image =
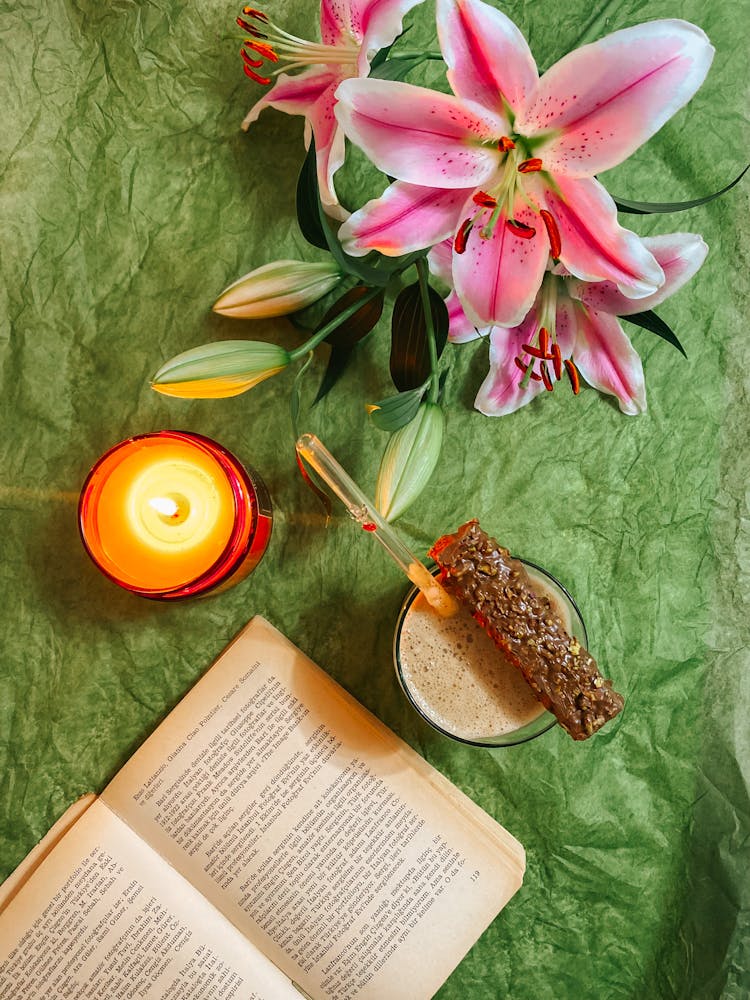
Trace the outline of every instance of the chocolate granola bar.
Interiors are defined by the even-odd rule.
[[[442,536],[429,551],[441,570],[441,578],[446,589],[471,610],[473,615],[512,663],[520,669],[536,696],[575,740],[585,740],[623,709],[623,699],[601,675],[593,658],[577,639],[568,634],[562,621],[547,597],[537,593],[522,564],[482,530],[475,519],[461,526],[455,534]]]

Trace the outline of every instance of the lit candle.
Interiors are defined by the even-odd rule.
[[[84,545],[97,566],[119,586],[147,597],[169,599],[201,595],[232,585],[251,571],[262,556],[269,540],[272,518],[270,502],[265,486],[255,472],[244,468],[232,454],[213,441],[193,433],[164,431],[131,438],[115,446],[96,463],[84,484],[79,505],[79,523]]]

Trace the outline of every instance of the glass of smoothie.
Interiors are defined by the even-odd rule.
[[[437,731],[457,741],[476,746],[503,747],[521,744],[546,732],[556,724],[556,718],[544,709],[518,668],[514,667],[464,607],[453,617],[440,617],[415,586],[406,596],[397,621],[393,649],[395,670],[402,690],[417,712]],[[567,631],[588,647],[586,628],[577,605],[564,587],[544,569],[524,559],[520,559],[537,590],[548,596]]]

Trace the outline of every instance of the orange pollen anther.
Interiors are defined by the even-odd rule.
[[[250,67],[246,61],[243,65],[244,72],[247,76],[254,81],[264,86],[270,84],[272,78],[262,76],[256,73],[254,69]]]
[[[501,152],[507,152],[515,148],[515,143],[510,138],[506,136],[502,136],[498,142],[497,147]]]
[[[547,391],[553,391],[553,385],[549,376],[546,361],[542,361],[540,365],[540,370],[541,376],[544,386]]]
[[[266,39],[268,36],[264,33],[254,26],[238,18],[237,23],[242,29],[254,38],[259,39]]]
[[[263,59],[252,59],[248,53],[243,48],[241,51],[241,56],[245,64],[250,67],[258,68],[262,66],[264,61]]]
[[[580,386],[579,374],[575,366],[571,360],[566,359],[564,363],[571,385],[573,392],[575,395],[579,394]]]
[[[243,44],[247,48],[257,52],[261,57],[273,62],[278,62],[278,56],[270,44],[262,42],[246,40]],[[247,59],[243,49],[241,52],[243,59]]]
[[[250,23],[242,17],[237,17],[236,22],[241,29],[256,38],[264,38],[268,37],[254,25]],[[247,6],[242,8],[242,13],[248,17],[265,25],[269,23],[267,16],[261,11]]]
[[[540,213],[546,229],[550,245],[550,251],[553,259],[559,259],[561,251],[561,239],[558,226],[553,216],[549,211],[542,209]]]
[[[521,344],[521,350],[530,356],[539,360],[547,360],[547,354],[542,349],[529,344]]]
[[[497,200],[490,195],[482,191],[478,191],[473,196],[473,202],[478,205],[484,208],[495,208],[497,205]]]
[[[525,173],[536,172],[542,170],[542,160],[539,158],[530,158],[519,164],[517,168],[518,172],[525,174]]]
[[[547,357],[549,342],[549,333],[545,327],[541,327],[539,331],[539,347],[542,353]]]
[[[551,359],[553,363],[555,377],[558,381],[561,377],[562,371],[562,363],[561,352],[558,344],[553,342],[551,349]]]
[[[465,251],[469,235],[473,227],[473,219],[469,218],[464,221],[459,228],[454,240],[454,251],[458,254],[463,254]]]
[[[517,237],[528,240],[535,236],[536,230],[530,226],[515,220],[506,220],[506,228]]]

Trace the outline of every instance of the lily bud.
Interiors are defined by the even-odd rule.
[[[426,402],[421,404],[415,417],[391,436],[380,465],[376,487],[376,507],[387,521],[395,520],[414,502],[426,485],[436,466],[441,450],[444,428],[444,414],[437,404]]]
[[[260,318],[281,316],[307,307],[331,291],[343,277],[335,262],[312,263],[290,260],[280,260],[255,269],[225,289],[213,306],[213,311],[226,316],[244,318]]]
[[[155,375],[151,383],[153,389],[165,395],[187,398],[220,398],[238,395],[285,368],[290,363],[290,355],[284,348],[270,343],[237,340],[217,342],[192,349],[178,355],[166,362]]]

